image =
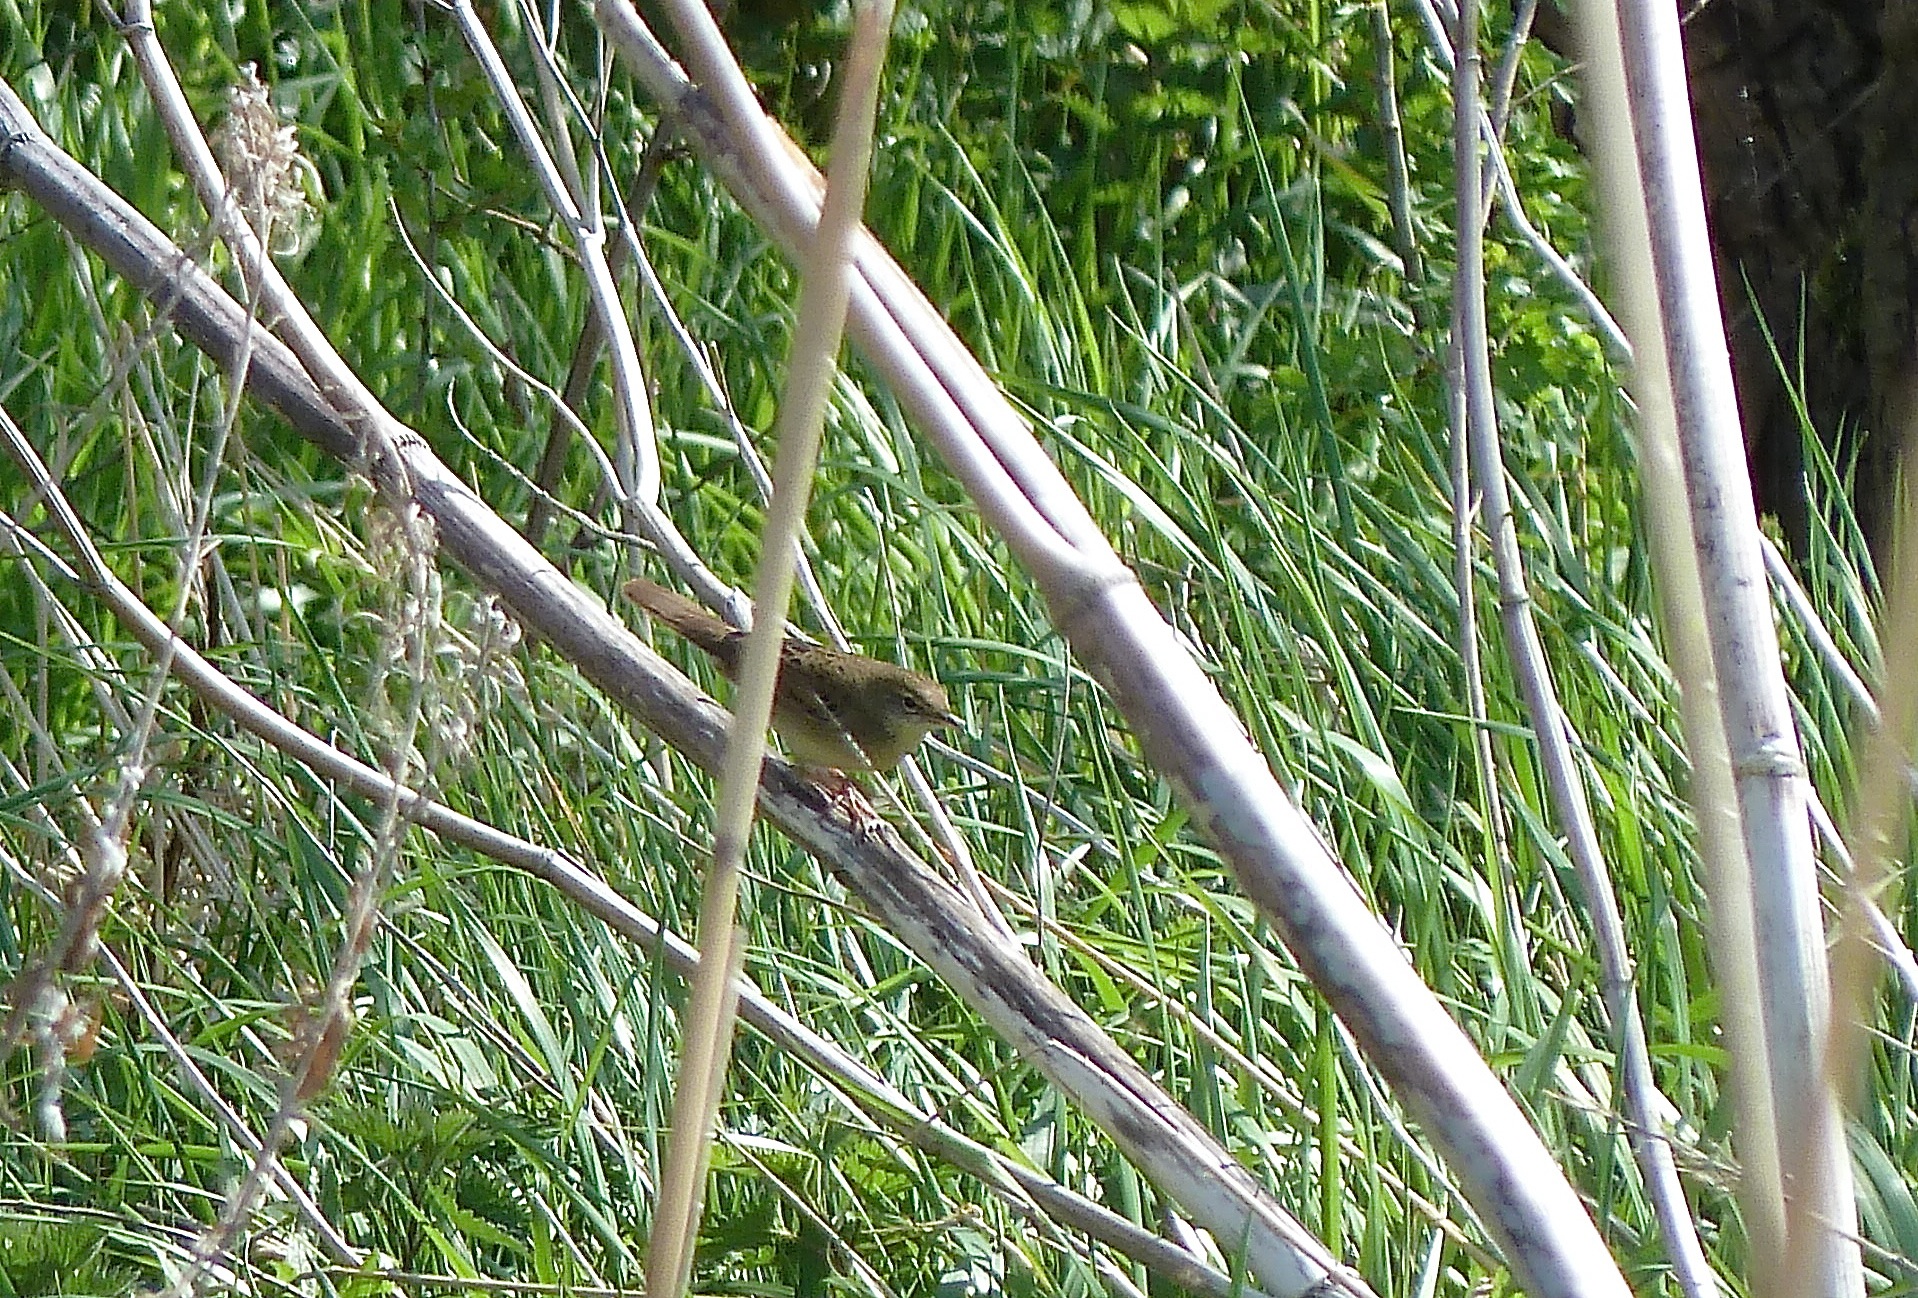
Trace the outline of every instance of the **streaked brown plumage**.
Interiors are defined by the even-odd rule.
[[[942,686],[931,678],[888,662],[787,638],[782,646],[780,671],[775,690],[772,724],[796,762],[807,767],[845,771],[889,770],[915,749],[932,730],[961,725]],[[727,678],[736,678],[746,635],[687,597],[644,578],[635,578],[624,585],[622,593],[715,659]]]

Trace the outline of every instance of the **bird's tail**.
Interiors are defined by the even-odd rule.
[[[622,587],[624,594],[695,645],[725,662],[729,660],[738,632],[721,619],[686,596],[644,578],[633,578]]]

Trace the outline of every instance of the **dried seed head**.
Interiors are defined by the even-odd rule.
[[[227,118],[210,140],[237,206],[270,252],[277,256],[296,255],[309,245],[318,228],[307,190],[318,191],[317,172],[298,152],[294,127],[283,123],[270,101],[270,92],[258,79],[253,63],[241,66],[241,80],[231,90]]]

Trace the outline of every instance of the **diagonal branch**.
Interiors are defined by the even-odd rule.
[[[1023,421],[911,280],[869,233],[861,235],[848,333],[1043,591],[1054,622],[1137,731],[1144,750],[1304,969],[1450,1162],[1526,1288],[1537,1294],[1625,1293],[1624,1284],[1592,1221],[1535,1133],[1466,1037],[1431,994],[1248,739],[1243,726],[1126,569]],[[696,87],[625,0],[597,0],[595,13],[648,93],[683,126],[683,136],[756,219],[790,251],[804,247],[818,223],[818,177],[754,102],[736,66],[718,57],[718,33],[699,4],[674,0],[669,9],[703,62]]]

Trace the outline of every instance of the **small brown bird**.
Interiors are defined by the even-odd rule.
[[[961,725],[942,686],[929,677],[891,663],[789,638],[783,643],[771,723],[798,764],[815,769],[847,771],[889,770],[915,749],[932,730]],[[622,593],[715,659],[726,677],[735,679],[747,636],[689,598],[642,577],[625,584]]]

